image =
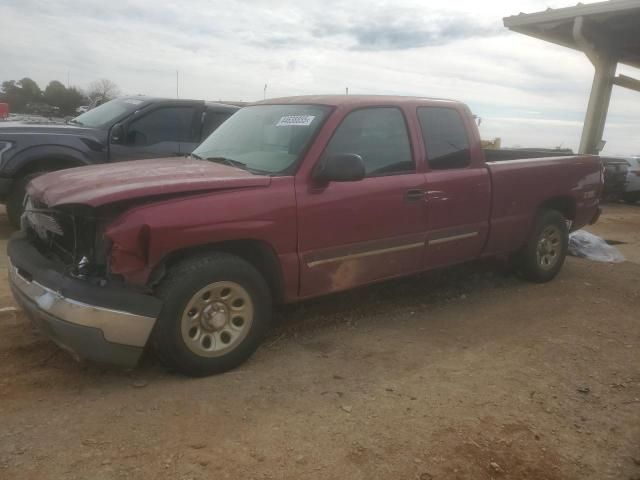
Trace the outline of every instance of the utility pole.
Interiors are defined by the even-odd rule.
[[[349,95],[349,87],[346,87],[345,89],[346,95]]]
[[[268,86],[265,82],[263,94],[263,99],[267,100],[266,99],[267,88]]]
[[[68,70],[67,75],[67,89],[71,88],[70,87],[70,70]]]
[[[176,98],[179,98],[179,72],[180,71],[176,70]]]

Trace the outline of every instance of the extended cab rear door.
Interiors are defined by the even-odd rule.
[[[484,163],[476,127],[468,110],[451,106],[435,106],[418,106],[417,113],[425,150],[426,161],[427,239],[424,265],[426,269],[458,263],[473,259],[480,255],[487,239],[491,204],[491,186],[489,173]]]
[[[382,279],[410,273],[421,270],[426,224],[424,195],[425,189],[424,174],[418,171],[406,120],[406,112],[394,106],[358,108],[345,114],[335,112],[339,122],[318,161],[325,155],[350,153],[359,155],[364,159],[367,175],[363,180],[350,182],[332,182],[323,185],[314,183],[309,170],[297,173],[296,180],[296,196],[298,207],[298,245],[300,260],[300,296],[307,297],[345,289]]]

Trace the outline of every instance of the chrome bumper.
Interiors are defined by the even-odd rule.
[[[134,347],[144,347],[157,319],[121,311],[90,305],[64,297],[58,293],[34,281],[30,281],[21,275],[16,267],[9,263],[9,280],[16,290],[33,303],[44,313],[50,316],[69,323],[100,330],[106,341]]]

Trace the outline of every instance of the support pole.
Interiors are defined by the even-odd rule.
[[[609,60],[608,62],[603,62],[595,66],[595,71],[587,111],[585,117],[580,145],[579,149],[579,153],[590,154],[598,154],[602,147],[602,139],[610,101],[617,62]]]
[[[576,17],[574,21],[573,34],[576,43],[584,52],[594,66],[595,70],[590,97],[584,122],[579,151],[583,154],[598,154],[603,145],[602,139],[608,111],[618,60],[608,54],[605,49],[596,49],[587,39],[584,34],[584,17]]]

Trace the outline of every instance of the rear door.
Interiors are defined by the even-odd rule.
[[[300,267],[300,290],[303,297],[318,295],[421,270],[425,233],[424,175],[417,170],[403,110],[393,107],[370,107],[349,112],[338,126],[326,146],[323,155],[346,153],[358,154],[363,158],[367,173],[366,179],[354,182],[332,182],[326,185],[318,185],[308,178],[296,178],[296,196],[298,204],[298,220]]]
[[[489,174],[477,145],[475,151],[472,146],[479,143],[468,134],[471,125],[466,125],[465,117],[455,107],[425,106],[416,109],[426,152],[427,166],[426,179],[427,219],[427,241],[424,262],[425,268],[432,268],[461,262],[476,258],[480,255],[488,235],[491,198],[491,187]]]
[[[192,151],[191,146],[199,141],[200,129],[201,109],[195,104],[167,104],[158,106],[148,110],[141,111],[126,123],[124,137],[120,143],[111,145],[111,159],[117,161],[150,158],[157,158],[183,155]]]

